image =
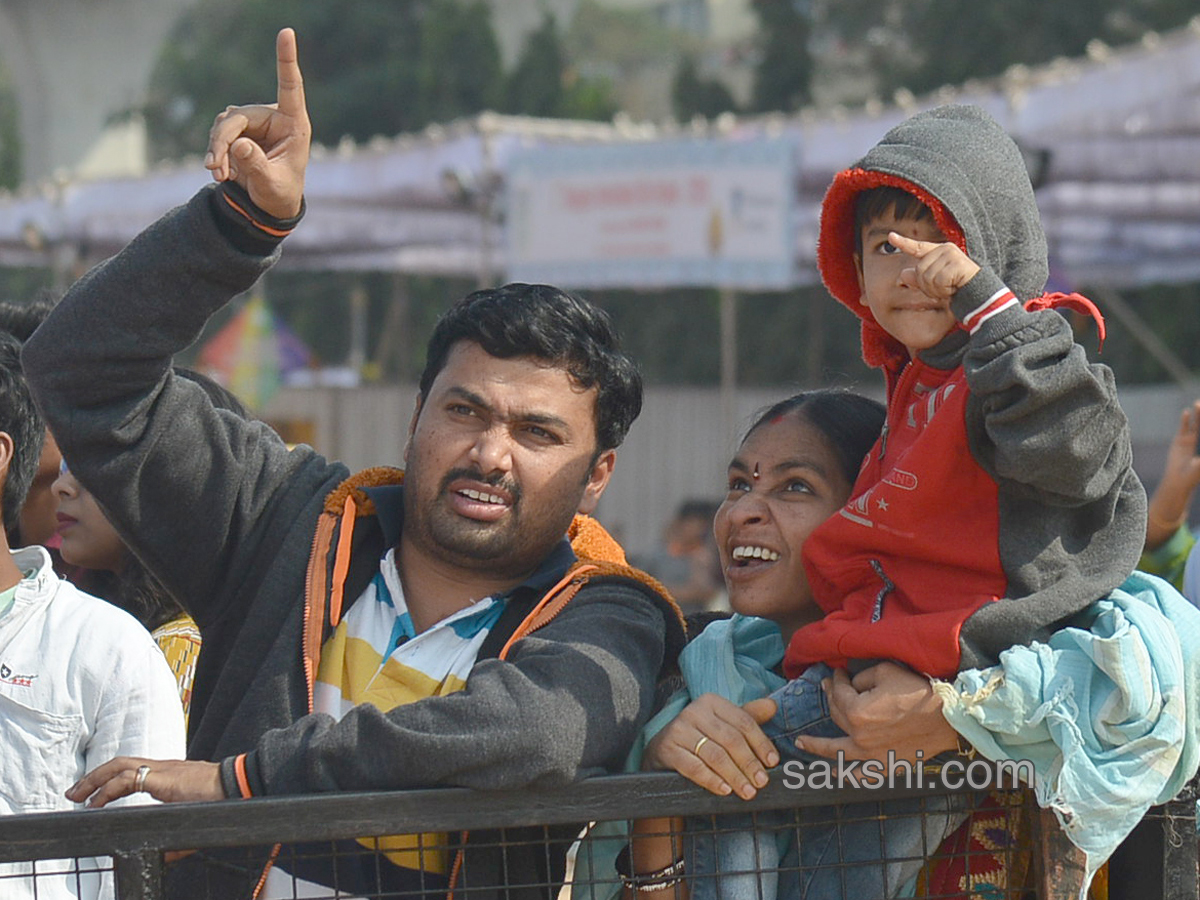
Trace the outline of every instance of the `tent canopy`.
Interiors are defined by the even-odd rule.
[[[487,113],[410,136],[315,151],[307,179],[308,217],[289,241],[283,264],[292,268],[377,270],[438,274],[500,275],[505,267],[502,206],[505,163],[519,149],[533,146],[681,138],[701,129],[704,137],[735,141],[784,138],[797,143],[795,182],[799,215],[795,253],[801,280],[815,279],[815,243],[819,200],[832,175],[866,151],[887,129],[920,109],[947,102],[975,103],[989,110],[1030,154],[1056,275],[1069,284],[1124,286],[1200,278],[1200,27],[1194,25],[1115,51],[1096,45],[1085,59],[1055,61],[1038,68],[1015,67],[999,80],[969,84],[891,106],[871,104],[863,110],[749,118],[723,117],[702,129],[529,119]],[[208,177],[197,160],[187,160],[134,179],[47,184],[0,199],[0,265],[47,265],[63,258],[93,260],[112,254],[164,211],[188,198]]]

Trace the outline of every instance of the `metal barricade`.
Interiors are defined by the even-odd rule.
[[[762,845],[770,838],[786,850],[762,870],[793,887],[796,879],[832,878],[848,900],[871,900],[862,883],[882,884],[886,896],[906,887],[927,898],[974,897],[1053,900],[1080,896],[1083,857],[1068,844],[1051,816],[1033,806],[1028,791],[949,790],[936,782],[920,788],[790,787],[778,777],[752,801],[714,796],[669,773],[598,777],[557,789],[493,792],[450,789],[379,793],[350,793],[15,816],[0,819],[0,898],[85,896],[98,879],[113,878],[118,900],[161,900],[177,893],[179,871],[203,871],[197,860],[242,858],[251,889],[271,844],[285,845],[275,856],[278,872],[354,873],[353,884],[328,883],[323,893],[284,887],[285,895],[336,897],[445,897],[452,879],[455,897],[582,899],[621,896],[621,886],[598,840],[574,841],[581,832],[599,835],[599,825],[653,817],[684,817],[687,827],[678,845],[707,833],[741,831]],[[1162,884],[1161,891],[1142,889],[1137,897],[1197,898],[1195,800],[1185,798],[1151,812],[1143,827],[1158,828],[1163,852],[1139,863],[1145,884]],[[426,882],[395,888],[384,877],[363,889],[362,874],[386,869],[399,854],[429,872]],[[754,900],[760,890],[755,865],[745,872],[723,872],[714,886],[725,895]],[[465,832],[500,864],[484,874],[456,857]],[[186,896],[236,897],[190,873],[183,885]],[[838,850],[818,858],[794,848],[819,833]],[[911,819],[905,859],[888,842],[903,831],[901,817]],[[400,842],[363,837],[370,835],[420,835]],[[528,869],[509,864],[517,858],[545,861]],[[1123,900],[1116,871],[1109,900]],[[750,830],[729,816],[749,817]],[[563,864],[574,881],[564,887]]]

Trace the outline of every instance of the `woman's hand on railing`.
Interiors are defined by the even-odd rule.
[[[175,760],[155,760],[127,757],[118,757],[89,772],[66,792],[66,797],[73,802],[85,802],[89,808],[100,808],[113,801],[132,794],[144,792],[163,802],[197,801],[225,799],[226,795],[221,782],[219,764],[210,762]]]
[[[641,768],[648,770],[674,770],[713,793],[724,796],[734,792],[744,799],[751,799],[769,781],[765,769],[779,764],[779,754],[759,726],[774,714],[774,702],[769,700],[755,701],[744,709],[715,694],[705,694],[694,700],[648,743]]]
[[[882,662],[862,671],[852,679],[845,670],[835,670],[833,677],[824,682],[832,719],[848,736],[840,738],[800,737],[795,743],[800,750],[834,759],[840,750],[847,761],[875,759],[886,764],[888,751],[894,751],[894,760],[916,762],[918,750],[926,760],[958,746],[958,735],[942,715],[942,702],[933,691],[928,678],[896,663]]]

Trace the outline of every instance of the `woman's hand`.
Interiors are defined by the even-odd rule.
[[[883,662],[870,667],[851,679],[845,670],[835,670],[833,677],[823,682],[833,720],[848,736],[841,738],[800,737],[796,742],[798,749],[833,759],[840,750],[847,761],[875,759],[886,764],[888,750],[894,751],[894,760],[915,762],[918,749],[926,760],[942,752],[955,749],[958,744],[958,735],[942,715],[942,700],[935,695],[927,678],[895,663]]]
[[[741,708],[715,694],[704,694],[693,701],[652,739],[647,746],[643,761],[643,770],[674,770],[713,793],[722,796],[734,792],[744,799],[751,799],[769,781],[765,769],[779,764],[779,754],[759,726],[774,716],[775,704],[770,699],[756,700]]]

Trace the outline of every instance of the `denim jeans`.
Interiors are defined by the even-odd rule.
[[[896,896],[920,869],[925,859],[964,818],[970,804],[967,795],[931,796],[849,804],[837,808],[817,807],[719,816],[714,819],[690,818],[685,849],[692,900],[794,900],[870,900]],[[794,742],[797,736],[841,737],[845,735],[832,720],[820,682],[833,671],[819,663],[775,692],[776,716],[762,728],[775,744],[783,762],[794,760],[809,763],[822,759],[796,749]]]

